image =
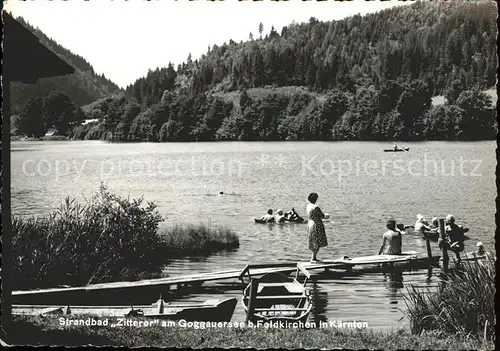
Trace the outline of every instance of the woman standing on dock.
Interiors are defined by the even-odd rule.
[[[323,220],[325,217],[324,213],[321,210],[316,203],[319,197],[317,193],[311,193],[308,197],[309,204],[307,205],[306,210],[309,217],[308,226],[307,228],[309,241],[309,248],[312,252],[311,262],[318,262],[317,255],[320,248],[328,245]]]

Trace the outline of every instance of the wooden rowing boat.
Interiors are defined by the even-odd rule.
[[[158,301],[150,305],[126,306],[89,306],[67,305],[12,305],[12,315],[89,315],[103,317],[141,317],[170,320],[203,321],[230,321],[234,312],[237,302],[237,298],[214,299],[208,300],[202,303],[195,303],[173,304],[164,302],[161,297]]]
[[[252,310],[249,321],[256,323],[258,320],[270,322],[283,321],[294,322],[305,322],[312,308],[312,298],[305,286],[306,282],[310,275],[300,264],[297,264],[297,273],[295,278],[286,275],[282,273],[274,272],[265,274],[259,279],[253,281],[247,285],[243,292],[242,306],[247,314],[250,307],[251,299],[253,299],[252,306]],[[245,267],[240,276],[243,282],[243,277],[247,271],[250,276],[250,268],[262,268],[264,265],[254,265]],[[304,273],[305,278],[302,284],[298,281],[299,272]],[[252,284],[257,284],[256,292],[256,296],[251,296]]]

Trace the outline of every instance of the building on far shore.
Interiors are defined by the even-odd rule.
[[[496,108],[497,100],[498,99],[497,94],[496,88],[492,88],[484,91],[483,91],[486,95],[490,96],[492,103],[491,108]],[[432,106],[439,106],[444,105],[448,102],[445,96],[441,95],[437,95],[439,96],[433,96],[431,100],[432,100]]]

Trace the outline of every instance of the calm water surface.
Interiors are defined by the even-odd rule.
[[[164,225],[172,225],[178,222],[224,224],[234,229],[240,237],[240,248],[233,252],[223,252],[204,258],[188,258],[176,260],[164,270],[171,275],[243,268],[245,264],[291,260],[307,260],[309,255],[305,225],[270,226],[254,224],[251,218],[263,215],[268,208],[295,209],[304,216],[307,196],[313,190],[320,195],[318,203],[324,212],[330,213],[332,221],[326,223],[329,246],[318,253],[320,258],[337,258],[343,255],[372,255],[378,251],[386,219],[391,216],[406,224],[412,224],[418,212],[429,218],[453,213],[458,221],[471,229],[466,251],[473,250],[477,241],[482,241],[487,248],[493,249],[495,224],[495,142],[456,143],[446,142],[409,143],[410,152],[385,153],[381,150],[392,146],[386,143],[360,142],[323,143],[319,142],[253,143],[232,142],[218,143],[138,143],[114,144],[95,141],[53,142],[12,142],[12,213],[25,216],[40,215],[50,212],[67,196],[85,198],[98,190],[99,182],[104,181],[114,193],[134,197],[144,196],[145,200],[155,202],[160,212],[166,219]],[[310,317],[314,320],[364,320],[372,327],[392,328],[402,323],[404,304],[401,296],[408,284],[431,285],[436,283],[436,278],[428,279],[426,270],[393,276],[380,274],[361,275],[342,279],[319,279],[310,286],[315,297],[315,308]],[[404,249],[425,252],[425,245],[420,239],[406,237],[403,243]],[[242,308],[238,304],[234,319],[244,320]],[[184,300],[205,300],[206,296],[188,296]],[[210,296],[224,293],[208,289],[205,293]],[[224,294],[239,296],[240,291],[225,291]]]

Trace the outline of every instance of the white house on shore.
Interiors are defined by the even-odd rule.
[[[85,119],[84,122],[83,121],[81,125],[85,125],[91,123],[96,122],[100,119]]]
[[[56,129],[50,129],[46,132],[45,136],[52,136],[56,133]]]

